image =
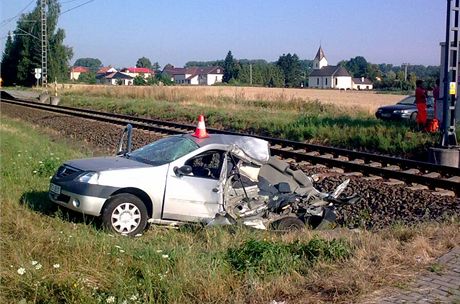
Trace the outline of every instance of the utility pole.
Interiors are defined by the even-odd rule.
[[[430,147],[429,160],[435,164],[460,168],[460,149],[457,143],[455,128],[456,118],[456,103],[458,95],[458,86],[459,68],[460,64],[459,57],[460,46],[458,34],[459,34],[459,22],[460,0],[447,0],[446,33],[446,38],[445,42],[441,44],[442,48],[441,57],[442,69],[440,77],[443,83],[442,89],[440,94],[443,105],[443,111],[441,127],[441,136],[440,147]]]
[[[457,141],[455,129],[455,110],[458,93],[458,82],[459,51],[460,47],[458,33],[459,35],[459,20],[460,0],[447,0],[446,36],[444,48],[443,86],[443,110],[442,133],[441,146],[448,148],[450,146],[457,146]]]
[[[42,66],[41,70],[42,76],[42,87],[47,88],[47,56],[48,44],[47,31],[46,4],[46,0],[41,0],[40,6],[41,10],[41,54]]]
[[[253,83],[252,78],[252,63],[249,64],[250,70],[250,85],[252,86]]]
[[[408,71],[408,69],[409,63],[404,63],[401,65],[405,66],[405,70],[404,68],[405,73],[404,80],[407,81]]]

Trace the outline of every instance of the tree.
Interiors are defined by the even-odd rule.
[[[39,37],[41,36],[40,27],[40,7],[38,1],[37,5],[30,13],[24,14],[18,19],[16,28],[13,33],[15,38],[7,40],[8,48],[5,44],[5,51],[1,66],[2,74],[7,68],[9,76],[5,81],[6,86],[15,83],[22,85],[33,85],[36,81],[33,72],[35,68],[41,67],[41,45]],[[63,44],[65,36],[64,30],[57,28],[58,18],[60,14],[60,5],[58,0],[48,0],[46,16],[47,15],[48,55],[48,79],[52,80],[56,79],[60,81],[68,78],[69,62],[73,54],[72,49]],[[35,20],[38,22],[29,22]]]
[[[359,56],[352,58],[348,61],[342,61],[338,64],[346,68],[349,73],[354,77],[369,77],[369,65],[367,61],[364,57],[360,56]]]
[[[284,73],[284,83],[286,87],[299,87],[302,79],[302,72],[299,59],[297,55],[288,53],[287,55],[284,54],[280,56],[276,64]]]
[[[143,86],[147,84],[147,81],[141,76],[136,76],[133,80],[133,84],[139,86]]]
[[[94,72],[90,72],[86,73],[81,73],[78,78],[78,82],[80,82],[90,84],[95,84],[96,82],[96,73]]]
[[[235,80],[238,78],[239,68],[238,64],[234,58],[231,52],[232,51],[228,51],[227,55],[224,61],[223,66],[224,71],[223,78],[223,82],[228,83],[231,79]]]
[[[161,69],[161,67],[158,62],[156,62],[152,64],[152,70],[157,71]]]
[[[142,57],[138,59],[136,63],[136,67],[141,68],[147,68],[152,69],[152,65],[150,60],[149,59],[145,57]]]
[[[102,67],[102,63],[99,59],[95,58],[80,58],[75,61],[74,66],[81,66],[89,68],[90,71],[92,72],[96,72]]]
[[[9,33],[8,31],[8,35],[4,51],[2,57],[1,70],[1,74],[3,82],[7,85],[12,85],[14,81],[11,81],[15,78],[14,67],[14,62],[16,61],[14,57],[16,54],[13,53],[13,42],[10,31]]]

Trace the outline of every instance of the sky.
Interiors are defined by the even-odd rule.
[[[99,58],[103,64],[121,68],[135,65],[137,59],[143,56],[163,66],[169,63],[181,67],[188,61],[202,61],[224,59],[230,49],[235,58],[260,59],[276,61],[281,54],[295,53],[302,59],[314,59],[320,43],[330,64],[357,56],[362,56],[373,63],[440,65],[440,42],[445,39],[446,0],[219,0],[61,0],[62,12],[84,4],[60,16],[58,26],[64,29],[66,34],[65,44],[73,48],[74,54],[71,65],[79,58],[86,57]],[[25,8],[24,12],[30,12],[35,4],[30,0],[0,0],[0,51],[3,52],[7,33],[15,29],[17,19],[5,23]]]

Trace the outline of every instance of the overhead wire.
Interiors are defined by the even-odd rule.
[[[22,12],[23,12],[36,0],[31,0],[24,8],[19,11],[19,13],[12,17],[5,20],[0,23],[0,26],[3,26],[20,16]],[[61,12],[58,16],[60,16],[66,13],[83,6],[92,2],[96,0],[89,0],[85,2]],[[80,0],[70,0],[68,1],[60,2],[60,4],[64,4],[74,2]],[[0,40],[2,40],[8,37],[8,35],[5,36],[0,38]],[[25,31],[19,28],[18,29],[20,30],[24,32],[26,32]],[[28,33],[29,35],[33,36],[32,34]],[[36,22],[37,20],[35,21],[29,21],[32,22]]]
[[[36,0],[32,0],[22,9],[14,16],[4,20],[0,23],[0,26],[3,26],[7,24],[17,18],[35,1]]]

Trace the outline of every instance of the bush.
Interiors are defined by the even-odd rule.
[[[252,273],[259,275],[281,273],[286,273],[294,271],[299,271],[312,266],[318,261],[322,261],[331,262],[348,258],[351,254],[352,250],[348,242],[341,239],[328,241],[316,237],[305,243],[298,241],[290,244],[278,243],[262,240],[251,240],[244,242],[239,248],[230,248],[227,250],[226,259],[235,270],[240,273]]]

